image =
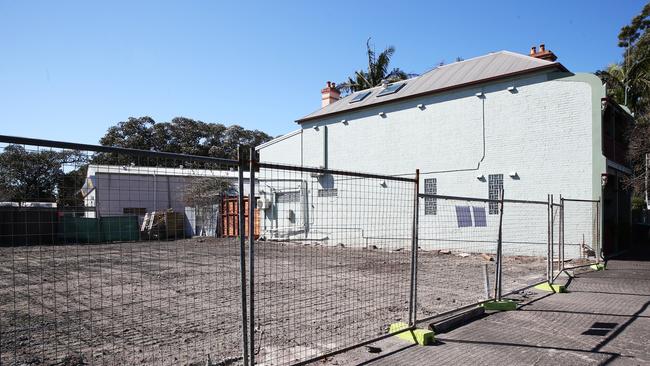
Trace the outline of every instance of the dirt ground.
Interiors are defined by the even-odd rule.
[[[148,242],[89,245],[0,248],[0,365],[163,364],[205,365],[209,358],[214,365],[240,364],[241,346],[239,242],[232,239],[194,239],[170,242]],[[406,250],[358,249],[259,241],[255,248],[255,358],[261,365],[287,364],[348,346],[386,333],[389,323],[408,320],[410,264],[411,252]],[[495,263],[475,254],[463,257],[455,253],[444,254],[437,251],[420,251],[418,265],[418,318],[425,317],[485,299],[483,267],[487,263],[489,280],[493,281]],[[504,289],[514,289],[543,279],[546,267],[545,258],[507,256],[504,263]]]

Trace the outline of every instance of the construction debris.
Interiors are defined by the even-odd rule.
[[[481,257],[488,261],[494,261],[494,257],[491,256],[485,253],[480,253]]]
[[[146,213],[140,230],[144,236],[150,239],[173,239],[184,238],[184,214],[169,209],[164,211],[154,211]]]

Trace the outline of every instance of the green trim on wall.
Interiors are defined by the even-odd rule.
[[[602,82],[596,75],[588,73],[570,74],[572,73],[554,73],[549,75],[549,80],[563,81],[568,82],[582,82],[587,84],[591,87],[592,93],[592,199],[596,200],[600,199],[602,193],[601,180],[601,174],[607,170],[606,159],[602,152],[602,114],[601,101],[606,95],[605,87]]]
[[[606,97],[606,88],[601,81],[596,75],[589,73],[580,73],[576,74],[566,73],[553,73],[549,75],[549,80],[553,80],[571,82],[582,82],[587,84],[591,87],[592,93],[592,165],[592,199],[595,200],[602,200],[601,174],[607,172],[607,160],[603,154],[602,149],[602,120],[603,116],[602,107],[602,98]],[[600,225],[601,231],[599,237],[600,238],[599,249],[602,250],[602,244],[603,236],[602,231],[604,227],[603,202],[601,201],[600,208]]]

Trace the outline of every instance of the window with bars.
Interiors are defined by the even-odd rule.
[[[276,202],[279,203],[285,203],[300,202],[300,191],[292,191],[288,192],[278,192],[276,195]]]
[[[327,188],[325,189],[318,189],[318,197],[337,197],[338,195],[338,190],[335,188]]]
[[[424,205],[424,215],[437,215],[437,198],[431,197],[425,197]],[[424,180],[424,194],[437,194],[437,178],[428,178]]]
[[[488,177],[488,194],[489,194],[488,198],[491,200],[499,200],[499,193],[503,188],[503,174],[490,174]],[[489,214],[499,214],[498,202],[489,202]]]

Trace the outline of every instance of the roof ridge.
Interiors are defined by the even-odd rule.
[[[504,53],[509,55],[518,57],[524,59],[532,60],[535,62],[546,65],[547,64],[551,64],[558,63],[554,61],[550,61],[531,56],[518,53],[506,50],[503,50],[499,53]]]
[[[297,120],[298,123],[317,118],[350,110],[364,108],[406,98],[424,95],[476,83],[490,81],[495,79],[528,73],[539,70],[548,70],[554,68],[569,72],[561,63],[545,60],[506,50],[500,50],[481,55],[468,59],[436,67],[420,75],[408,79],[397,81],[407,84],[400,93],[384,96],[381,100],[372,98],[382,86],[377,86],[349,94],[336,102],[323,107]],[[353,96],[365,91],[370,92],[370,96],[352,106],[345,102]]]
[[[433,71],[450,66],[468,62],[487,57],[491,56],[495,54],[507,52],[511,53],[513,52],[502,50],[500,51],[495,51],[485,54],[473,57],[468,59],[464,59],[460,61],[454,61],[454,62],[442,65],[436,66],[433,68],[418,76],[421,76]]]

